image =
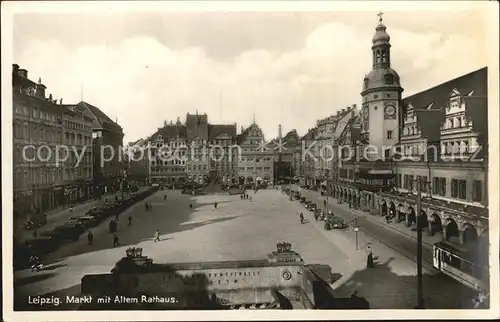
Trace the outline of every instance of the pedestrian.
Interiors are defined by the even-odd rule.
[[[371,247],[372,246],[368,246],[367,248],[369,252],[368,256],[367,257],[367,268],[374,268],[375,266],[374,267],[373,253]]]
[[[130,215],[128,218],[128,226],[131,226],[132,224],[132,218]]]
[[[118,196],[115,196],[115,201],[118,201]]]
[[[250,203],[252,201],[252,197],[250,195],[249,199]]]
[[[161,231],[157,230],[156,229],[154,242],[157,243],[155,242],[160,242],[160,232]]]
[[[165,194],[164,196],[164,200],[166,200],[167,199],[167,195]]]
[[[87,235],[88,241],[88,245],[92,245],[93,244],[93,240],[94,238],[93,233],[89,230]]]
[[[216,201],[214,204],[214,209],[217,209],[218,205],[218,204]]]
[[[192,203],[191,205],[190,203],[190,209],[194,208],[193,207]]]
[[[120,246],[119,242],[119,238],[117,234],[115,232],[113,239],[113,247],[115,247]]]
[[[152,211],[152,205],[153,204],[149,203],[149,211]]]
[[[109,203],[108,202],[107,196],[105,199],[105,204]]]
[[[73,211],[73,207],[72,203],[69,207],[69,211],[72,212]]]

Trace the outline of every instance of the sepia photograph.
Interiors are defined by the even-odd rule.
[[[147,1],[85,2],[2,2],[2,154],[3,304],[6,320],[219,320],[272,319],[437,318],[498,317],[499,311],[498,90],[498,2],[397,2],[286,1],[230,2]]]

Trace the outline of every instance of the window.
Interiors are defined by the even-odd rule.
[[[458,184],[459,186],[459,193],[458,197],[461,199],[465,200],[466,198],[466,180],[459,180]]]
[[[473,201],[480,202],[482,199],[482,181],[478,180],[474,180],[473,183]]]
[[[393,139],[393,131],[387,131],[387,139]]]
[[[385,77],[385,84],[386,84],[390,85],[394,83],[394,75],[390,74],[386,74]],[[384,61],[385,59],[385,55],[384,56]],[[385,54],[385,52],[383,53]]]
[[[458,196],[458,180],[456,179],[452,179],[451,182],[451,197],[453,198],[457,198]]]

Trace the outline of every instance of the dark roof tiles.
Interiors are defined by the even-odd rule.
[[[418,125],[422,133],[422,137],[432,141],[438,141],[440,137],[440,128],[446,117],[446,106],[448,105],[450,94],[456,89],[462,97],[472,92],[471,96],[466,96],[466,102],[471,102],[471,97],[485,97],[487,94],[487,67],[485,67],[441,84],[403,99],[403,105],[404,113],[406,114],[410,105],[415,109]],[[487,118],[487,104],[473,103],[471,107],[466,107],[466,113],[473,115],[473,122],[476,121],[474,128],[481,129],[480,133],[486,128]],[[428,110],[429,104],[432,104]]]

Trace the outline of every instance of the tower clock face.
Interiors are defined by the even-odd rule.
[[[393,119],[391,118],[395,118],[396,110],[395,106],[391,105],[387,105],[389,106],[386,106],[385,111],[386,118]]]

